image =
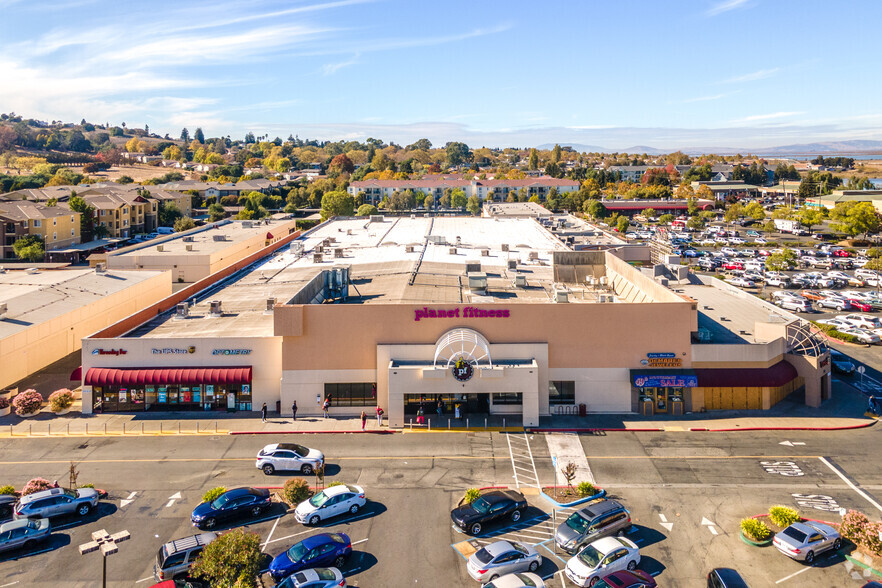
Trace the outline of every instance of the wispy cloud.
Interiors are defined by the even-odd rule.
[[[726,79],[722,81],[722,83],[731,84],[755,81],[771,77],[781,70],[779,68],[773,68],[769,69],[765,69],[759,70],[746,74]]]
[[[707,16],[714,16],[733,10],[746,6],[750,0],[725,0],[718,2],[706,11]]]
[[[772,120],[796,116],[805,113],[800,111],[784,111],[758,115],[753,115],[731,121],[734,123],[747,123]]]
[[[710,95],[698,97],[687,99],[680,102],[684,104],[702,102],[717,100],[725,97],[727,94],[718,94],[714,95]]]
[[[339,62],[326,64],[322,67],[322,74],[325,76],[329,76],[334,74],[344,68],[357,64],[360,54],[356,53],[351,59]]]

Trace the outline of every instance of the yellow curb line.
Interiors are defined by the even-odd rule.
[[[433,434],[436,433],[459,433],[482,432],[524,432],[523,427],[487,427],[486,429],[482,428],[472,428],[468,429],[462,428],[450,428],[452,429],[441,428],[429,430],[425,429],[402,429],[401,432],[406,434],[411,433]]]

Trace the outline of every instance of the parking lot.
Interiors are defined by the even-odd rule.
[[[878,444],[879,433],[872,428],[853,432],[747,433],[627,433],[579,437],[596,481],[631,511],[634,528],[629,537],[641,548],[641,568],[655,575],[661,586],[699,586],[709,568],[724,565],[738,568],[752,586],[794,585],[803,586],[861,585],[841,555],[824,556],[811,566],[791,561],[773,549],[749,547],[739,539],[738,522],[743,517],[764,512],[773,504],[792,505],[809,517],[837,521],[840,506],[874,513],[874,506],[833,471],[837,468],[871,497],[882,490],[882,473],[864,457],[867,444]],[[535,544],[545,559],[540,572],[552,586],[570,586],[561,572],[569,558],[554,546],[552,531],[572,509],[557,509],[537,493],[536,480],[549,484],[554,475],[544,435],[533,435],[529,447],[536,474],[514,478],[514,445],[501,433],[448,434],[442,433],[369,437],[346,435],[300,435],[296,441],[324,450],[328,458],[328,479],[357,483],[365,488],[369,504],[356,515],[347,515],[313,528],[298,524],[280,503],[257,521],[247,521],[243,526],[260,534],[265,553],[274,556],[314,532],[345,532],[353,541],[353,554],[343,570],[351,586],[477,585],[466,573],[465,558],[481,546],[502,537]],[[282,474],[267,477],[254,467],[253,454],[269,440],[257,436],[195,438],[14,439],[0,451],[4,481],[20,486],[35,474],[64,481],[70,459],[78,460],[81,482],[93,482],[111,493],[87,519],[56,520],[51,541],[33,553],[0,555],[0,586],[93,586],[100,576],[99,554],[78,554],[77,545],[88,541],[93,530],[130,531],[132,538],[107,560],[110,586],[151,586],[154,554],[165,541],[194,534],[188,515],[206,489],[217,486],[279,486],[289,476]],[[519,524],[488,527],[478,538],[465,535],[452,527],[449,514],[466,488],[518,484],[531,505]]]

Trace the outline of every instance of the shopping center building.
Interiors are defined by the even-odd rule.
[[[650,266],[648,248],[572,251],[555,233],[532,218],[398,217],[337,219],[320,225],[269,256],[146,321],[129,321],[123,330],[99,332],[83,341],[83,411],[198,410],[258,410],[264,404],[287,415],[296,400],[299,415],[319,415],[324,398],[331,397],[331,415],[356,415],[382,406],[394,428],[405,425],[421,407],[431,415],[441,400],[446,420],[458,404],[464,415],[511,414],[532,427],[544,416],[585,412],[667,414],[726,408],[768,408],[792,392],[803,393],[807,404],[818,406],[829,394],[829,353],[795,317],[714,279],[702,281],[681,266]]]

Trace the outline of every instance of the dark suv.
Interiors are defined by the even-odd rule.
[[[604,500],[576,511],[560,525],[555,532],[555,542],[562,550],[574,555],[586,545],[602,537],[625,531],[631,527],[631,520],[629,511],[616,500]]]

